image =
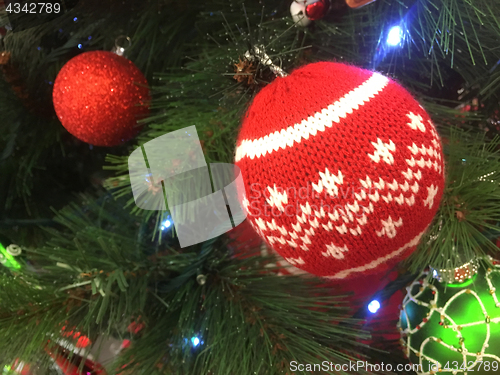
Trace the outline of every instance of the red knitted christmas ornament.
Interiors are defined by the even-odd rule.
[[[256,96],[244,119],[237,142],[235,162],[241,170],[245,185],[242,201],[247,210],[250,223],[265,241],[289,262],[299,268],[316,275],[339,279],[380,271],[393,265],[413,251],[435,215],[444,189],[444,164],[440,139],[427,113],[407,91],[395,82],[377,73],[338,63],[323,62],[306,65],[284,78],[278,78]]]

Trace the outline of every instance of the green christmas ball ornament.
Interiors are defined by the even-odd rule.
[[[430,375],[439,373],[484,375],[500,372],[500,303],[496,288],[500,283],[500,263],[491,259],[485,260],[487,265],[470,262],[449,272],[440,273],[441,270],[433,270],[424,272],[407,288],[398,325],[401,335],[401,342],[404,351],[411,363],[419,364],[418,375]]]

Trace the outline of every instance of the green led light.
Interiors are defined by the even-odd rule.
[[[8,268],[10,269],[19,270],[21,267],[20,263],[16,261],[14,257],[8,252],[7,251],[1,243],[0,245],[0,255],[4,256],[3,257],[3,261],[2,264]]]
[[[465,282],[461,283],[453,283],[447,284],[447,287],[456,288],[460,288],[468,286],[474,283],[474,282],[476,278],[477,274],[475,274],[472,278]]]

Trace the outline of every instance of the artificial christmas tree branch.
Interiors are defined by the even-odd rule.
[[[275,258],[261,255],[246,260],[233,253],[224,236],[183,250],[177,242],[168,211],[142,211],[132,199],[127,159],[135,148],[167,133],[196,124],[206,162],[234,162],[235,141],[242,118],[255,95],[276,78],[263,64],[241,65],[246,51],[262,45],[274,64],[291,73],[301,66],[314,61],[339,61],[391,75],[421,101],[445,141],[447,186],[441,208],[419,248],[406,266],[417,273],[430,265],[438,268],[459,262],[457,256],[472,257],[497,250],[493,243],[498,235],[498,140],[477,134],[477,128],[494,127],[498,101],[498,45],[500,12],[489,0],[406,0],[395,3],[380,0],[359,9],[336,11],[304,28],[295,25],[289,12],[291,0],[247,3],[241,0],[194,2],[134,2],[128,7],[117,7],[114,1],[81,1],[78,6],[59,18],[27,30],[0,35],[31,95],[46,102],[36,109],[52,111],[50,96],[57,72],[73,55],[92,50],[110,51],[118,35],[130,36],[133,45],[126,52],[154,87],[151,117],[140,121],[146,127],[134,142],[115,149],[101,149],[77,141],[64,131],[55,118],[39,118],[27,113],[7,81],[0,81],[0,228],[24,248],[21,271],[3,267],[0,277],[0,357],[7,366],[19,359],[48,368],[54,365],[45,351],[48,341],[70,340],[62,327],[75,327],[93,340],[104,335],[132,341],[109,368],[109,374],[260,374],[291,373],[290,361],[318,363],[324,360],[340,364],[352,360],[381,360],[355,316],[362,316],[369,301],[362,301],[357,315],[339,288],[323,280],[277,275],[283,270],[263,267]],[[56,225],[38,229],[39,220],[49,218],[50,206],[56,211]],[[112,178],[103,183],[107,175],[99,175],[106,154]],[[478,103],[473,111],[460,113],[455,107],[467,108],[472,100]],[[398,350],[391,342],[389,355],[392,361]],[[387,39],[395,26],[396,42]],[[389,286],[383,296],[395,292]]]
[[[96,206],[84,213],[70,206],[59,214],[57,220],[67,228],[63,231],[49,230],[53,238],[47,246],[27,252],[37,271],[23,270],[13,278],[5,274],[0,299],[7,302],[7,296],[23,295],[14,306],[10,297],[9,310],[2,309],[6,317],[0,321],[0,336],[9,335],[8,347],[2,347],[3,357],[9,360],[30,353],[23,336],[11,335],[20,326],[30,327],[33,335],[32,345],[40,344],[50,331],[51,337],[63,336],[58,327],[77,325],[79,330],[95,337],[96,332],[109,333],[140,316],[146,327],[133,338],[131,348],[121,360],[136,369],[134,373],[163,373],[174,368],[185,368],[185,373],[234,373],[253,368],[258,372],[278,373],[293,358],[316,360],[320,358],[341,363],[360,355],[361,346],[356,340],[368,337],[359,327],[359,322],[349,317],[349,310],[342,297],[331,297],[331,287],[320,280],[281,277],[271,271],[263,271],[255,257],[244,260],[228,256],[226,242],[219,239],[181,252],[167,250],[160,256],[152,258],[136,251],[134,223],[127,225],[119,218],[120,210],[116,203],[108,202],[105,209]],[[195,335],[203,342],[197,351],[182,343]],[[207,278],[202,284],[196,280],[200,272]],[[43,319],[49,313],[52,319]],[[169,361],[161,361],[166,355]],[[9,317],[8,311],[16,313]]]

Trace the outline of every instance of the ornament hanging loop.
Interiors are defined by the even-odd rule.
[[[458,266],[452,266],[450,260],[448,260],[446,268],[442,269],[438,269],[431,267],[433,277],[439,281],[437,282],[443,282],[448,284],[457,283],[462,283],[466,281],[471,279],[476,275],[478,271],[479,265],[478,259],[473,259]]]
[[[124,56],[126,50],[131,47],[132,43],[130,37],[123,35],[119,35],[115,40],[115,45],[111,51],[113,53],[114,53],[119,56]]]
[[[21,255],[22,251],[22,248],[19,246],[15,244],[10,244],[6,249],[9,254],[13,256],[17,256]]]
[[[197,283],[201,286],[206,284],[207,279],[206,275],[202,274],[198,274],[196,278]]]
[[[276,76],[280,77],[284,77],[288,75],[282,68],[274,64],[270,58],[265,51],[265,47],[261,45],[256,45],[250,50],[246,52],[244,56],[248,61],[252,62],[257,61],[261,64],[265,66],[270,68],[270,69]]]

